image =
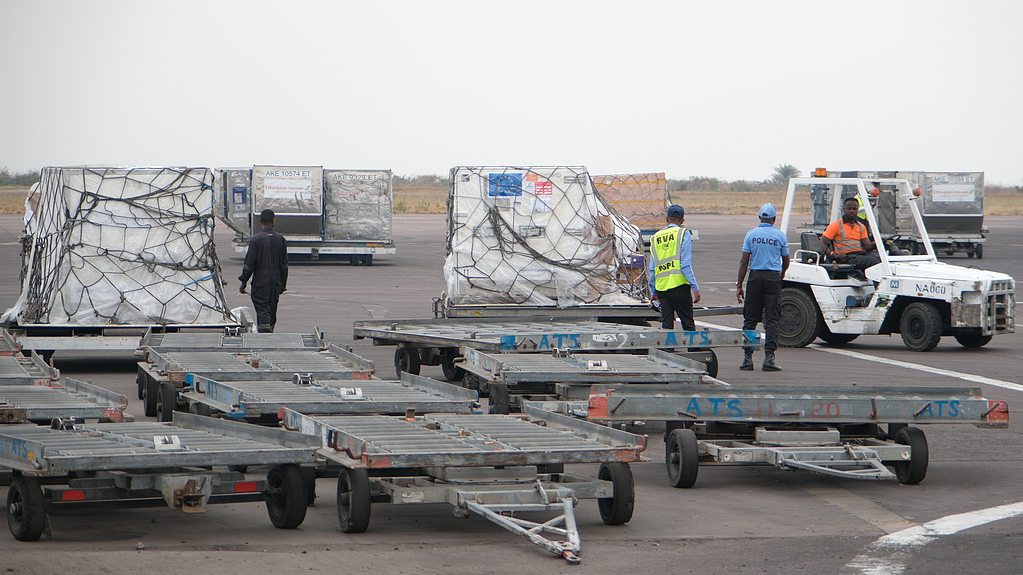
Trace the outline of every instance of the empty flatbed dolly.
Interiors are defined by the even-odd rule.
[[[329,349],[329,344],[325,341],[323,332],[316,327],[312,333],[245,333],[238,329],[230,329],[219,332],[201,331],[163,333],[149,330],[143,335],[139,345],[139,352],[142,356],[146,347],[161,352],[207,350],[221,350],[225,351],[242,350],[246,351],[261,350],[306,350],[321,351]]]
[[[68,379],[59,385],[8,385],[0,384],[0,423],[30,422],[49,423],[55,418],[69,418],[77,421],[94,420],[113,422],[120,422],[126,420],[127,397],[79,380]],[[132,420],[130,414],[127,419]]]
[[[375,371],[374,363],[332,344],[327,351],[301,350],[262,350],[161,352],[146,348],[145,361],[138,363],[139,372],[137,380],[147,416],[156,416],[162,421],[171,421],[173,410],[178,406],[177,392],[184,386],[186,374],[217,378],[218,381],[279,380],[297,373],[317,378],[344,379],[369,379]]]
[[[801,469],[846,478],[881,480],[895,479],[904,484],[916,484],[924,479],[929,461],[927,440],[922,430],[911,425],[951,423],[990,427],[1008,427],[1009,411],[1005,401],[986,399],[979,388],[933,387],[862,387],[822,390],[798,386],[736,386],[728,389],[693,392],[662,386],[594,386],[587,404],[549,403],[548,408],[582,414],[591,421],[606,422],[643,420],[667,422],[665,459],[669,479],[674,487],[690,487],[695,483],[699,465],[770,465],[789,470]]]
[[[452,382],[463,378],[466,372],[458,364],[463,349],[508,353],[528,353],[549,352],[554,349],[591,352],[628,351],[640,352],[660,348],[696,348],[704,351],[682,352],[686,356],[708,365],[708,371],[713,377],[717,372],[717,359],[710,348],[724,346],[760,346],[762,338],[756,331],[714,330],[681,331],[589,320],[562,320],[546,317],[533,317],[514,320],[496,318],[490,319],[407,319],[356,321],[353,328],[354,339],[372,338],[374,345],[396,345],[395,358],[396,372],[419,373],[421,365],[441,365],[446,378]]]
[[[312,465],[319,442],[313,438],[281,430],[183,414],[174,424],[152,422],[76,424],[61,421],[49,426],[22,424],[0,426],[0,466],[13,470],[7,495],[7,523],[14,538],[25,542],[39,539],[46,525],[46,512],[55,507],[94,506],[147,507],[165,505],[189,513],[204,512],[206,504],[265,500],[272,523],[278,528],[294,528],[303,522],[307,503],[305,481],[299,465]],[[250,480],[239,473],[213,471],[202,467],[228,465],[272,465],[266,480]]]
[[[580,542],[573,509],[577,499],[597,498],[602,521],[612,526],[630,521],[634,505],[633,482],[629,462],[638,460],[646,442],[644,437],[537,409],[528,409],[523,416],[438,414],[395,416],[310,416],[286,409],[283,422],[286,428],[317,437],[323,446],[317,453],[331,465],[340,466],[337,488],[338,515],[342,530],[349,533],[365,532],[369,523],[371,502],[389,502],[393,504],[449,503],[461,517],[474,513],[528,539],[549,552],[577,564]],[[601,463],[597,478],[579,477],[561,472],[565,463]],[[527,512],[557,512],[559,516],[538,523],[517,515]]]
[[[708,375],[704,364],[667,351],[652,349],[645,355],[623,354],[591,354],[557,350],[548,354],[509,354],[466,349],[462,368],[489,384],[491,413],[508,413],[520,400],[557,399],[587,400],[592,385],[602,383],[673,384],[692,385],[705,384],[728,385]]]
[[[479,408],[479,396],[477,392],[427,378],[404,373],[399,381],[319,379],[295,373],[288,381],[219,381],[214,377],[204,377],[191,374],[186,376],[186,388],[178,397],[188,403],[189,412],[205,415],[216,415],[258,423],[263,422],[278,425],[281,409],[288,408],[305,414],[404,414],[410,409],[417,413],[447,412],[452,413],[469,413]]]

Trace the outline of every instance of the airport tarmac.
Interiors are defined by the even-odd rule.
[[[8,573],[102,572],[133,573],[149,570],[227,575],[254,572],[437,573],[576,572],[599,573],[951,573],[955,572],[1018,573],[1023,553],[1023,429],[1015,413],[1009,429],[983,429],[965,425],[926,426],[931,465],[921,485],[847,480],[763,467],[703,467],[693,489],[672,489],[666,481],[660,435],[650,437],[646,463],[635,464],[636,508],[632,522],[619,527],[604,526],[593,501],[580,501],[577,514],[583,545],[581,567],[573,567],[479,518],[453,518],[449,506],[374,506],[368,532],[348,536],[338,531],[333,480],[319,479],[317,501],[298,530],[273,529],[262,503],[211,505],[203,515],[187,515],[167,509],[80,511],[52,514],[50,535],[35,543],[22,543],[0,533],[0,571]],[[393,218],[397,255],[377,258],[370,268],[328,263],[292,264],[287,293],[281,298],[278,332],[308,332],[318,325],[330,340],[376,362],[378,377],[393,378],[393,348],[352,339],[353,320],[432,317],[432,300],[445,289],[442,270],[445,254],[445,223],[443,215],[400,215]],[[863,336],[841,349],[818,346],[778,351],[782,373],[740,372],[740,349],[719,349],[720,379],[734,383],[783,383],[825,388],[843,385],[978,386],[988,398],[1008,400],[1011,412],[1023,407],[1022,333],[996,337],[985,349],[964,349],[947,336],[933,352],[907,351],[899,336]],[[694,264],[706,305],[732,305],[740,242],[755,218],[694,215],[685,224],[701,232],[694,249]],[[53,360],[65,376],[84,379],[127,396],[131,413],[144,420],[135,392],[136,367],[131,357],[110,358],[57,353]],[[1016,217],[989,217],[983,261],[955,255],[942,261],[1023,276],[1023,232]],[[20,216],[0,216],[0,265],[9,271],[0,278],[0,306],[9,307],[18,296]],[[242,256],[234,252],[227,226],[217,226],[217,245],[230,306],[252,305],[237,289]],[[704,318],[714,326],[739,327],[739,315]],[[423,375],[441,378],[440,367],[423,367]],[[595,473],[595,467],[579,465],[577,471]]]

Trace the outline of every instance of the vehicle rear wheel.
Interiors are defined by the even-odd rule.
[[[915,302],[910,304],[903,310],[900,322],[900,332],[905,345],[911,350],[923,352],[933,350],[937,345],[943,332],[941,313],[934,305],[926,302]]]
[[[609,481],[613,484],[613,497],[598,499],[598,508],[603,522],[608,525],[618,525],[626,523],[631,519],[634,509],[634,482],[631,470],[627,463],[618,462],[602,463],[598,473],[598,479]]]
[[[895,437],[896,443],[910,446],[910,460],[905,462],[898,462],[893,465],[898,481],[902,484],[909,484],[914,485],[920,483],[925,477],[929,461],[929,452],[925,434],[921,429],[914,427],[906,427],[899,430]]]
[[[337,508],[340,527],[344,533],[361,533],[366,531],[370,519],[371,503],[371,495],[367,469],[362,468],[354,469],[342,468],[338,478],[337,489]]]
[[[403,372],[415,375],[420,374],[421,368],[421,360],[418,349],[407,347],[400,347],[396,349],[394,363],[397,376],[400,379]]]
[[[682,428],[671,430],[666,445],[665,461],[670,484],[677,488],[691,488],[697,479],[699,462],[698,444],[695,432],[691,429]]]
[[[306,493],[305,482],[300,467],[294,464],[288,464],[271,468],[267,476],[267,483],[266,504],[268,514],[273,525],[278,528],[285,529],[292,529],[297,527],[304,521],[308,501]]]
[[[9,529],[14,537],[20,541],[37,541],[41,536],[45,526],[45,504],[42,492],[37,479],[31,477],[19,476],[14,478],[8,489],[7,500],[7,521]]]
[[[983,335],[978,333],[963,331],[956,331],[953,336],[959,344],[967,348],[979,348],[984,346],[991,341],[993,335]]]
[[[785,347],[804,347],[813,341],[818,334],[819,328],[819,313],[816,305],[808,291],[793,287],[785,287],[779,292],[780,319],[778,323],[778,345]]]
[[[977,244],[975,248],[975,254],[978,260],[983,258],[983,244]]]

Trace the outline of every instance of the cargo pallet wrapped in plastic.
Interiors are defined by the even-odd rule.
[[[237,323],[226,305],[213,238],[214,231],[212,173],[206,168],[138,168],[50,167],[42,170],[40,184],[31,198],[24,237],[22,290],[18,301],[2,318],[7,325],[130,326],[182,324],[201,325],[225,325]]]
[[[500,167],[458,167],[451,169],[451,191],[448,201],[448,254],[445,264],[446,293],[451,304],[514,304],[565,308],[590,304],[643,306],[648,299],[645,276],[636,262],[642,251],[641,233],[596,193],[585,167]]]
[[[636,174],[593,175],[592,180],[597,193],[632,224],[638,227],[645,236],[651,236],[665,225],[665,210],[669,203],[665,173],[640,173]]]

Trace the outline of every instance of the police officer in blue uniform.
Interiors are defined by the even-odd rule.
[[[736,287],[737,302],[743,303],[745,296],[743,329],[752,330],[763,320],[766,332],[764,371],[781,371],[775,360],[777,345],[777,331],[780,314],[779,295],[782,285],[782,280],[789,265],[789,250],[785,234],[774,226],[777,210],[772,204],[766,203],[759,210],[760,224],[747,233],[743,242]],[[746,348],[740,370],[750,371],[754,369],[752,349]],[[744,292],[743,283],[748,271],[750,276]]]

